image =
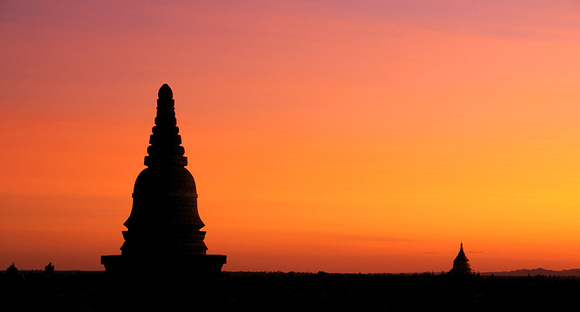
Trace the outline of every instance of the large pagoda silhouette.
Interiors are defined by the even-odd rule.
[[[204,240],[206,232],[200,230],[204,225],[198,213],[197,204],[197,193],[194,178],[186,168],[187,160],[184,149],[181,145],[181,138],[175,115],[173,93],[169,85],[165,84],[158,90],[157,113],[145,161],[146,168],[139,174],[134,185],[132,210],[129,217],[124,224],[128,230],[122,232],[125,241],[121,248],[121,255],[102,256],[101,261],[107,272],[118,274],[125,273],[158,273],[201,274],[205,275],[219,273],[226,260],[226,255],[207,255]]]

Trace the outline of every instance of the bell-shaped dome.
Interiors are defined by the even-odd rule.
[[[199,216],[197,208],[197,196],[195,182],[193,177],[188,170],[183,167],[175,166],[165,168],[146,168],[139,175],[135,183],[133,195],[133,206],[130,217],[125,223],[128,228],[135,227],[170,225],[187,225],[198,230],[204,226],[202,221]]]

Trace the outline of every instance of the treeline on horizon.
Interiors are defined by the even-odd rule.
[[[223,272],[217,277],[206,279],[188,278],[177,276],[160,280],[148,277],[148,272],[144,272],[142,278],[136,281],[113,278],[102,271],[54,271],[53,275],[40,271],[22,271],[18,279],[10,279],[5,272],[0,272],[0,302],[9,307],[21,310],[50,307],[61,311],[102,310],[115,307],[127,310],[153,307],[167,309],[169,304],[181,309],[183,305],[231,311],[302,310],[334,309],[379,310],[390,309],[403,310],[438,307],[478,309],[495,309],[499,306],[515,308],[552,308],[561,304],[563,307],[576,302],[577,295],[580,290],[580,278],[559,276],[510,276],[480,275],[459,277],[446,274],[425,273],[403,274],[376,273],[370,274],[275,272]]]
[[[501,271],[477,272],[477,275],[486,276],[538,276],[536,275],[546,276],[580,277],[580,269],[553,270],[541,268],[534,269],[521,269],[509,271]],[[312,272],[301,272],[291,271],[287,272],[279,271],[223,271],[223,273],[242,273],[283,274],[342,274],[346,275],[353,274],[363,274],[372,275],[376,274],[381,275],[414,275],[421,274],[444,275],[449,273],[445,271],[436,272],[434,271],[428,272],[413,272],[393,273],[385,272],[363,273],[339,273],[320,271],[316,273]],[[39,269],[31,269],[21,270],[14,266],[14,264],[3,272],[7,273],[14,269],[18,272],[46,272],[44,273],[58,272],[66,274],[79,273],[85,272],[86,273],[92,272],[97,273],[105,273],[105,270],[55,270],[53,265],[50,262],[43,270]]]

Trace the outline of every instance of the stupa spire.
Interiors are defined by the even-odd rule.
[[[155,125],[152,129],[153,134],[150,137],[149,143],[151,144],[147,150],[148,156],[145,157],[145,166],[166,166],[170,165],[183,166],[187,166],[187,158],[183,156],[185,151],[181,144],[181,138],[177,124],[172,90],[166,83],[158,90],[157,111],[155,121]]]

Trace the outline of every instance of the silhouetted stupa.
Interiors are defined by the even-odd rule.
[[[472,270],[469,263],[469,260],[464,253],[462,244],[461,242],[460,249],[460,250],[453,262],[453,267],[449,272],[449,274],[458,275],[472,275],[476,273]]]
[[[204,225],[198,214],[196,185],[193,176],[185,167],[187,163],[181,141],[175,115],[173,95],[171,88],[166,83],[158,90],[157,113],[145,161],[146,168],[139,174],[134,185],[132,210],[129,217],[124,224],[128,230],[122,232],[125,241],[121,248],[121,255],[102,256],[101,261],[107,272],[115,273],[164,272],[207,274],[219,273],[226,260],[226,255],[206,255],[207,248],[204,242],[205,232],[200,230]]]

